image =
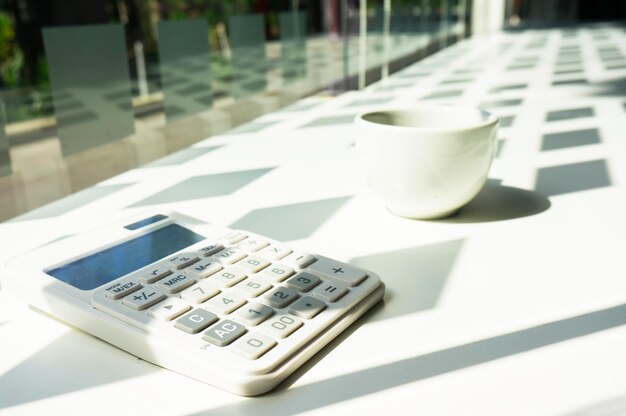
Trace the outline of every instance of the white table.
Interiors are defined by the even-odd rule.
[[[626,266],[625,255],[626,112],[623,86],[626,66],[620,67],[619,52],[626,53],[626,34],[622,29],[600,26],[569,31],[554,30],[497,35],[463,41],[360,93],[348,93],[334,99],[308,98],[288,110],[268,115],[231,134],[210,138],[164,161],[122,174],[79,194],[0,225],[0,260],[59,237],[90,228],[94,222],[109,222],[151,207],[172,208],[214,223],[248,229],[286,241],[292,245],[377,270],[387,285],[386,299],[268,396],[245,399],[152,365],[28,307],[19,299],[0,291],[0,412],[4,414],[253,414],[257,415],[322,414],[439,414],[550,415],[626,413]],[[378,105],[411,105],[422,100],[476,105],[504,99],[492,109],[504,119],[500,152],[492,167],[489,185],[459,216],[443,221],[413,221],[392,216],[366,189],[353,145],[351,115]],[[463,90],[461,96],[423,98],[438,92]]]

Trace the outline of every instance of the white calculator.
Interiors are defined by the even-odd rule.
[[[258,395],[273,388],[384,297],[384,285],[376,274],[351,265],[314,254],[298,251],[276,241],[245,231],[225,229],[175,212],[168,212],[134,218],[48,244],[9,261],[0,271],[2,288],[25,298],[33,305],[89,333],[152,363],[240,395]]]

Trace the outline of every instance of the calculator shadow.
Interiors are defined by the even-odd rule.
[[[79,330],[72,330],[43,348],[0,376],[0,409],[10,407],[92,388],[136,377],[146,376],[161,369]]]
[[[351,259],[350,263],[379,274],[386,285],[385,300],[389,306],[371,316],[371,320],[382,320],[423,311],[435,308],[458,256],[463,247],[465,240],[460,239],[441,243],[412,247],[394,251],[380,253]]]
[[[550,200],[545,196],[540,193],[519,188],[502,185],[501,180],[493,179],[488,179],[484,186],[477,196],[453,216],[433,221],[444,223],[478,223],[500,221],[507,220],[535,215],[548,210],[551,206]]]
[[[301,413],[350,400],[471,367],[596,333],[626,324],[626,304],[617,306],[535,326],[528,328],[413,357],[292,388],[288,388],[294,380],[289,378],[275,390],[264,396],[215,409],[209,409],[194,415],[213,414],[253,414],[257,416],[280,416]],[[344,333],[319,354],[320,359],[334,348],[336,344],[349,335]],[[367,318],[367,314],[358,321],[360,326]],[[376,354],[374,346],[364,346],[372,348],[372,354]],[[304,365],[311,367],[315,362]]]

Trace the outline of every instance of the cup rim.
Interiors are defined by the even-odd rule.
[[[361,112],[356,115],[354,121],[355,123],[378,128],[388,129],[392,129],[400,131],[417,131],[437,133],[462,132],[475,130],[496,125],[499,121],[499,117],[496,115],[479,107],[460,105],[421,105],[402,106],[398,105],[391,107],[380,107]],[[363,117],[370,114],[389,112],[397,112],[418,111],[422,109],[436,109],[440,110],[447,109],[455,109],[478,110],[487,115],[487,121],[462,127],[424,127],[402,126],[377,123],[364,119]]]

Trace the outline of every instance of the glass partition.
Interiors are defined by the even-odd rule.
[[[465,35],[469,2],[465,0],[299,0],[291,1],[223,0],[97,0],[71,3],[24,0],[0,3],[0,108],[4,107],[4,128],[0,129],[0,190],[9,189],[21,213],[134,167],[146,165],[205,138],[231,130],[236,134],[258,130],[260,122],[241,125],[311,94],[331,96],[353,89],[362,89]],[[0,221],[16,214],[0,211]],[[39,191],[46,181],[51,182],[44,193]]]
[[[167,121],[172,121],[193,115],[211,108],[213,100],[208,39],[208,22],[204,19],[195,19],[196,20],[160,21],[157,25],[157,32],[160,76],[163,93],[164,108]]]
[[[63,155],[72,154],[129,136],[134,132],[134,125],[131,98],[131,89],[123,29],[120,24],[107,24],[46,28],[42,29],[54,106],[57,132]]]

